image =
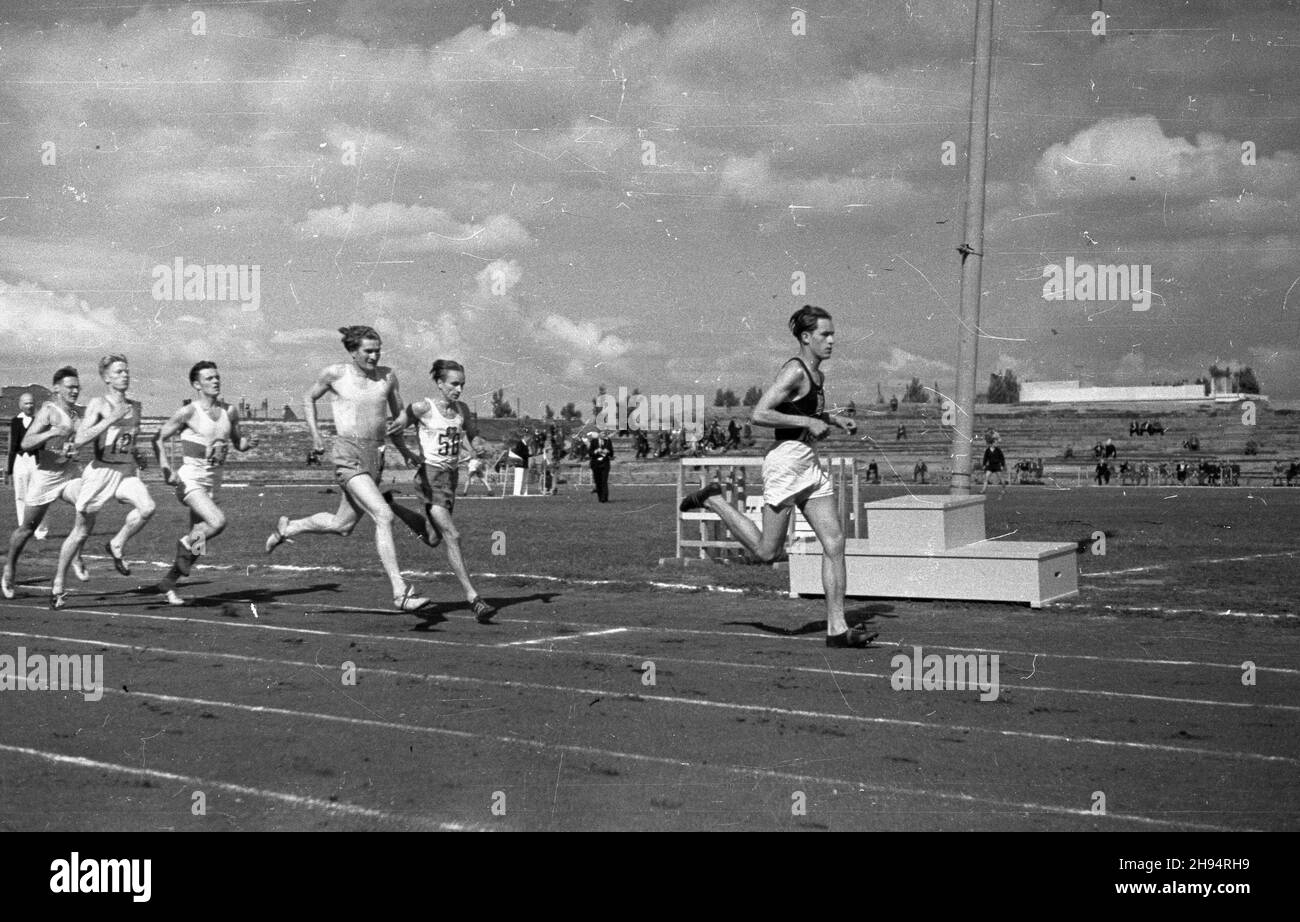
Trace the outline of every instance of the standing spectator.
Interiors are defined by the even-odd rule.
[[[728,436],[726,446],[728,450],[734,450],[740,448],[740,429],[734,418],[729,421],[728,428]]]
[[[1095,477],[1097,485],[1109,484],[1111,476],[1111,471],[1108,462],[1103,459],[1098,461],[1095,471]]]
[[[1109,462],[1117,458],[1117,450],[1111,438],[1107,438],[1103,447],[1102,458]]]
[[[754,446],[755,442],[753,435],[752,428],[749,422],[746,422],[743,427],[742,432],[742,436],[745,446],[747,447]]]
[[[928,466],[923,459],[917,461],[914,467],[913,483],[928,484]]]
[[[599,502],[604,503],[609,502],[609,490],[608,481],[612,458],[614,453],[612,441],[609,437],[609,432],[605,431],[592,438],[589,444],[590,465]]]
[[[525,430],[516,434],[515,439],[507,444],[507,462],[513,469],[514,495],[527,495],[527,474],[531,452],[526,439],[528,434]]]
[[[32,423],[35,400],[33,394],[26,392],[19,396],[19,412],[10,422],[7,476],[14,489],[14,499],[19,527],[23,524],[29,483],[36,468],[39,449],[23,450],[22,441]],[[48,523],[43,519],[33,535],[38,540],[45,540],[48,534]]]
[[[1001,487],[1001,495],[1005,494],[1007,483],[1005,475],[1006,465],[1005,457],[999,445],[999,439],[995,434],[988,440],[986,449],[983,458],[983,468],[985,472],[985,478],[981,494],[986,493],[989,481],[995,475]]]
[[[896,441],[907,439],[907,432],[905,424],[900,422],[897,429],[896,437]]]

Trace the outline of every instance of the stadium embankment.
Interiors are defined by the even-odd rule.
[[[1300,459],[1300,409],[1259,403],[1254,410],[1253,425],[1242,404],[1172,407],[1166,403],[1115,407],[1062,408],[1052,407],[980,406],[977,410],[975,433],[996,429],[1010,466],[1023,459],[1042,459],[1047,477],[1066,484],[1092,482],[1093,445],[1111,438],[1122,462],[1172,465],[1181,459],[1195,464],[1208,459],[1240,465],[1243,485],[1259,486],[1271,483],[1275,462],[1292,463]],[[911,482],[916,462],[925,461],[931,482],[947,482],[952,430],[941,425],[938,408],[931,405],[904,405],[895,413],[870,410],[858,413],[859,429],[852,438],[837,430],[821,444],[822,453],[857,457],[863,466],[875,461],[883,482]],[[242,455],[233,452],[226,471],[229,482],[330,483],[333,475],[327,456],[319,466],[306,464],[312,440],[302,421],[249,421],[245,430],[259,440],[258,447]],[[615,438],[614,484],[674,484],[677,476],[677,459],[634,459],[635,445],[630,435]],[[484,420],[490,442],[496,443],[500,432],[517,429],[521,421]],[[746,420],[749,411],[710,409],[708,420],[717,419],[724,430],[728,419]],[[568,462],[564,465],[566,478],[573,484],[590,481],[584,464]],[[1142,421],[1157,422],[1165,429],[1163,435],[1130,435],[1130,426]],[[760,439],[738,451],[719,454],[761,455],[771,442]],[[1194,451],[1183,446],[1194,436],[1200,447]],[[7,442],[7,426],[0,428],[0,442]],[[159,424],[159,420],[146,422],[146,431]],[[401,480],[400,468],[391,473]],[[756,437],[767,431],[754,428]]]

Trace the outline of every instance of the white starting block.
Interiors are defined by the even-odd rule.
[[[854,597],[915,598],[1024,602],[1035,608],[1078,593],[1077,545],[1070,543],[988,540],[985,536],[984,496],[906,495],[865,504],[868,538],[846,538],[846,596]],[[813,537],[796,535],[789,545],[790,596],[823,596],[821,544]]]

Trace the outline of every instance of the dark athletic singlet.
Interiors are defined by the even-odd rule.
[[[777,412],[793,415],[819,417],[824,411],[824,399],[823,382],[815,379],[805,363],[796,356],[789,361],[798,361],[810,383],[810,389],[807,394],[793,401],[786,401],[775,408]],[[809,431],[806,427],[777,427],[774,435],[776,442],[789,441],[810,442]]]

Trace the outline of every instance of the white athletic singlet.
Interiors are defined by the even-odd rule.
[[[227,405],[218,404],[220,411],[219,418],[214,421],[202,407],[195,407],[185,428],[179,437],[182,451],[183,465],[199,468],[206,472],[224,464],[232,429]],[[209,457],[211,447],[214,442],[226,442],[226,450],[220,450]]]
[[[445,417],[437,407],[435,401],[431,398],[426,401],[429,408],[424,414],[416,416],[419,425],[417,430],[425,465],[430,467],[454,470],[458,466],[462,438],[464,419],[458,407],[454,416],[450,418]]]
[[[134,456],[140,424],[140,409],[138,403],[129,402],[130,412],[127,416],[108,427],[95,441],[95,459],[99,464],[127,468],[134,473],[138,465]],[[115,410],[114,404],[106,400],[110,413]]]
[[[357,425],[357,406],[369,396],[373,400],[373,394],[377,388],[383,388],[387,386],[383,377],[371,379],[349,367],[333,382],[332,386],[335,396],[333,402],[333,417],[336,433],[346,437],[373,438],[373,433],[360,432]]]
[[[67,457],[64,453],[64,448],[68,438],[56,437],[45,442],[37,449],[36,464],[38,469],[52,472],[65,470],[69,464],[75,463],[75,459]],[[75,431],[80,422],[79,408],[73,407],[73,414],[66,413],[57,403],[50,402],[46,404],[51,410],[58,425],[70,426]]]

